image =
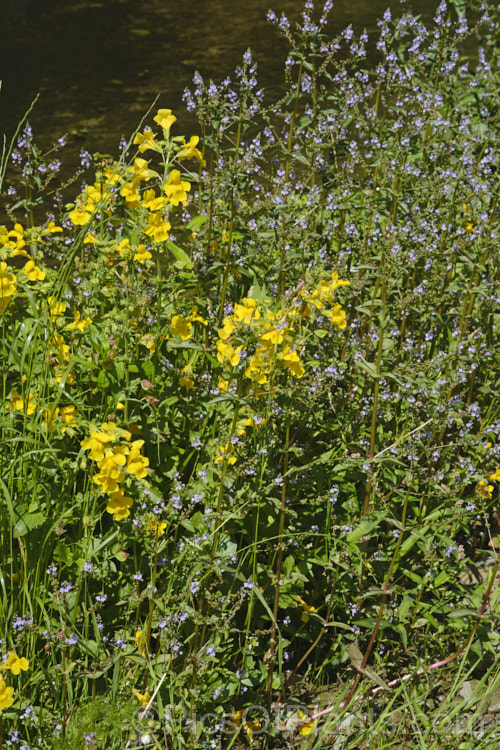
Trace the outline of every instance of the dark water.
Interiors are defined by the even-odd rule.
[[[279,14],[284,11],[292,22],[298,18],[303,8],[303,0],[127,0],[0,0],[0,137],[5,133],[9,138],[37,92],[40,96],[30,118],[37,142],[46,148],[60,135],[70,131],[69,155],[84,146],[88,150],[116,154],[120,136],[132,133],[158,94],[158,106],[172,108],[179,118],[178,133],[188,133],[196,126],[182,108],[182,92],[191,82],[195,70],[218,81],[232,72],[250,45],[258,62],[260,83],[272,91],[279,91],[287,45],[265,19],[270,6]],[[389,5],[396,16],[402,11],[400,0],[336,0],[332,14],[332,31],[336,33],[351,23],[356,31],[375,32],[377,20]],[[415,0],[413,10],[430,18],[436,5],[433,0]]]

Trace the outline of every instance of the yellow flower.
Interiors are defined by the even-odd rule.
[[[194,381],[191,376],[193,371],[191,365],[187,365],[183,368],[183,372],[187,374],[182,376],[179,381],[181,386],[185,387],[187,391],[191,390],[194,386]]]
[[[34,413],[37,407],[36,403],[32,400],[34,395],[30,392],[27,399],[23,398],[16,390],[17,389],[12,389],[10,401],[13,411],[20,411],[28,415],[30,415]],[[8,405],[6,408],[8,409]]]
[[[62,233],[63,231],[62,227],[57,226],[54,222],[55,221],[49,221],[48,225],[47,226],[43,231],[42,229],[42,234],[58,233]]]
[[[258,352],[250,358],[247,368],[245,370],[245,376],[250,379],[254,380],[261,385],[268,382],[267,374],[267,370],[264,366],[264,361],[262,357]]]
[[[236,329],[236,326],[229,317],[226,316],[223,321],[223,328],[218,329],[218,336],[222,341],[226,341]]]
[[[0,314],[4,311],[10,302],[12,297],[17,293],[16,281],[16,277],[10,270],[5,262],[0,262]]]
[[[157,133],[153,133],[151,129],[147,129],[142,133],[137,133],[133,141],[133,145],[139,145],[139,152],[143,153],[148,150],[159,150],[155,140],[156,134]]]
[[[252,742],[254,732],[258,732],[262,728],[262,724],[260,721],[249,719],[251,720],[243,720],[243,716],[247,713],[243,710],[238,710],[231,715],[231,717],[238,727],[242,726],[249,740]]]
[[[193,305],[191,315],[189,319],[189,322],[193,322],[197,321],[202,323],[204,326],[208,325],[208,321],[198,314],[198,307],[197,305]]]
[[[164,196],[157,197],[153,189],[145,190],[143,194],[142,205],[147,208],[151,211],[156,211],[161,210],[164,206],[166,202]]]
[[[48,299],[50,314],[52,320],[56,320],[59,317],[65,312],[66,308],[66,304],[62,302],[58,302],[54,296],[49,296]]]
[[[135,642],[140,652],[144,657],[147,653],[147,648],[146,639],[145,635],[142,630],[137,630],[135,634]]]
[[[150,519],[147,524],[145,530],[147,534],[154,533],[156,537],[164,534],[167,526],[166,522],[158,522],[152,519]]]
[[[202,164],[204,167],[206,162],[203,159],[202,153],[198,150],[197,146],[199,142],[199,136],[191,136],[189,142],[183,139],[182,148],[178,154],[178,159],[181,161],[187,159],[197,158]]]
[[[156,348],[156,341],[155,337],[151,334],[147,333],[142,336],[139,343],[143,345],[148,348],[151,353],[154,353]]]
[[[179,336],[183,340],[187,340],[191,338],[193,334],[193,329],[192,324],[184,319],[182,315],[174,315],[171,321],[172,329],[172,334],[175,336]]]
[[[483,497],[490,498],[494,489],[494,486],[482,480],[479,481],[478,491]]]
[[[297,353],[293,351],[287,346],[280,356],[279,359],[283,361],[290,371],[295,377],[302,378],[305,372],[305,368],[301,365],[299,357]]]
[[[227,464],[232,465],[236,463],[236,457],[231,454],[235,451],[235,446],[231,443],[225,443],[227,444],[218,446],[214,460],[214,463],[218,463],[223,461],[227,456]]]
[[[134,696],[136,697],[139,702],[141,706],[146,706],[150,703],[150,698],[149,691],[147,690],[143,693],[135,689],[133,691]]]
[[[220,393],[224,393],[228,392],[229,383],[230,382],[222,378],[220,378],[218,382],[218,386]]]
[[[347,324],[345,319],[346,315],[340,304],[336,304],[333,308],[325,313],[326,317],[328,317],[333,324],[337,326],[339,330],[343,330]]]
[[[140,480],[148,475],[147,468],[149,465],[149,459],[141,454],[140,450],[145,441],[141,440],[138,440],[131,443],[131,447],[126,468],[127,473],[134,474],[137,480]]]
[[[301,723],[298,728],[299,734],[303,736],[308,736],[313,730],[316,722],[312,721],[304,722],[303,720],[307,718],[303,711],[299,710],[299,716]]]
[[[7,687],[2,677],[0,677],[0,712],[9,707],[15,702],[13,697],[14,693],[14,688],[10,687]]]
[[[60,362],[64,362],[70,360],[71,356],[70,351],[70,347],[64,343],[63,335],[57,334],[51,339],[51,346],[57,350],[57,355]]]
[[[88,233],[83,241],[83,244],[97,244],[98,241],[94,233]]]
[[[30,281],[34,281],[39,280],[41,281],[45,279],[46,274],[36,264],[34,260],[29,260],[25,265],[23,269],[23,273],[27,276]]]
[[[495,471],[491,473],[488,477],[489,480],[494,481],[500,481],[500,466],[498,467],[497,467]]]
[[[4,662],[0,667],[0,670],[10,670],[13,675],[18,675],[21,670],[26,671],[29,669],[29,663],[27,659],[23,657],[19,658],[15,652],[9,652]]]
[[[92,325],[92,320],[88,317],[85,319],[81,319],[81,314],[79,311],[75,311],[75,315],[74,320],[68,327],[69,330],[78,330],[82,332],[88,326]]]
[[[227,344],[219,339],[217,342],[217,360],[222,363],[227,359],[231,365],[233,367],[237,366],[240,360],[240,352],[243,347],[239,347],[235,350],[231,344]]]
[[[117,247],[117,250],[120,255],[120,257],[124,257],[125,254],[129,255],[130,251],[130,239],[126,238],[120,241]]]
[[[146,250],[146,246],[144,244],[140,244],[137,248],[137,250],[134,255],[133,260],[138,262],[142,264],[147,260],[152,258],[152,254]]]
[[[92,214],[86,206],[77,205],[73,211],[69,212],[68,217],[75,226],[84,225],[92,218]]]
[[[106,508],[107,512],[113,515],[114,520],[121,521],[130,515],[130,508],[133,504],[133,498],[125,496],[124,491],[120,489],[116,491],[111,493]]]
[[[113,440],[115,438],[108,433],[103,431],[92,431],[90,437],[80,442],[81,447],[90,451],[90,458],[97,462],[102,461],[104,457],[105,444]]]
[[[28,256],[26,252],[22,250],[26,244],[24,238],[24,230],[21,224],[16,223],[13,230],[8,231],[8,240],[7,245],[15,251],[10,254],[13,256],[18,254],[22,254]]]
[[[233,319],[237,322],[245,322],[243,323],[248,324],[260,318],[260,313],[257,308],[256,300],[249,298],[244,298],[241,300],[242,304],[235,304]]]
[[[186,206],[187,200],[187,194],[191,188],[191,183],[181,180],[181,174],[179,170],[174,169],[170,172],[167,183],[163,184],[163,189],[167,197],[167,199],[173,206],[177,206],[181,203]]]
[[[172,114],[172,110],[168,109],[159,109],[156,115],[153,119],[163,130],[168,132],[173,123],[178,119]]]
[[[309,620],[309,613],[315,613],[318,611],[315,607],[308,605],[299,595],[298,599],[302,607],[302,611],[301,618],[302,622],[307,623]]]
[[[141,199],[138,190],[138,186],[132,182],[127,182],[120,188],[120,195],[125,198],[127,204],[131,207],[135,207],[139,205]]]
[[[148,226],[145,231],[145,234],[152,237],[155,242],[161,242],[167,240],[169,236],[168,232],[172,226],[168,221],[164,221],[160,213],[151,213],[149,216],[149,221]]]
[[[78,413],[74,405],[63,407],[60,411],[60,416],[61,420],[66,424],[70,424],[75,421],[75,417]],[[65,428],[62,429],[65,431]]]
[[[133,180],[134,184],[138,184],[142,181],[148,181],[153,174],[148,167],[148,163],[145,159],[139,158],[135,158],[132,166],[128,170],[133,176]]]

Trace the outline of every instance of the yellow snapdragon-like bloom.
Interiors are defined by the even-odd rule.
[[[153,119],[155,123],[159,125],[163,130],[168,132],[177,119],[172,113],[172,109],[159,109],[156,115]]]
[[[69,345],[65,344],[62,334],[56,334],[51,340],[51,347],[54,347],[57,352],[58,359],[62,363],[71,359],[70,349]]]
[[[77,330],[83,332],[85,328],[92,324],[92,318],[88,317],[82,320],[80,311],[76,310],[75,313],[74,321],[68,325],[68,330]]]
[[[144,234],[152,237],[155,242],[162,242],[168,239],[171,226],[170,222],[164,220],[160,213],[151,213],[149,216],[149,222]]]
[[[30,281],[44,281],[46,274],[36,264],[34,260],[30,260],[24,265],[23,272]]]
[[[309,613],[315,613],[318,611],[315,607],[308,605],[299,595],[298,599],[300,603],[302,608],[302,612],[301,617],[302,622],[306,623],[310,620]]]
[[[494,488],[494,486],[482,480],[480,480],[478,484],[478,491],[480,495],[487,498],[491,498]]]
[[[141,198],[138,189],[138,185],[131,182],[127,182],[120,188],[120,195],[125,198],[126,202],[131,208],[139,205]]]
[[[246,377],[255,381],[260,385],[262,385],[268,382],[268,369],[263,365],[265,365],[263,357],[257,352],[256,354],[251,357],[245,370],[245,375]]]
[[[262,727],[262,723],[260,721],[251,719],[243,720],[243,716],[245,715],[245,710],[239,710],[230,715],[235,723],[239,728],[241,725],[250,742],[252,742],[254,733],[259,731]]]
[[[57,233],[61,233],[63,232],[63,228],[59,226],[56,225],[54,221],[50,220],[48,224],[42,231],[42,235],[47,234]]]
[[[136,479],[139,480],[147,476],[147,468],[149,465],[149,459],[140,453],[140,449],[144,444],[144,440],[138,440],[131,443],[131,447],[126,468],[127,473],[134,474]]]
[[[103,460],[105,456],[105,444],[113,440],[113,436],[108,433],[110,432],[100,431],[92,431],[90,437],[80,442],[80,445],[86,450],[90,451],[90,458],[95,461],[98,462]]]
[[[166,199],[162,196],[157,197],[153,189],[149,189],[144,191],[142,199],[142,205],[147,208],[151,211],[158,211],[162,209],[165,205]]]
[[[301,365],[299,356],[295,351],[291,351],[289,346],[287,346],[284,351],[280,354],[279,359],[288,367],[290,371],[295,377],[302,378],[305,372],[305,368]]]
[[[191,376],[193,372],[191,365],[186,365],[183,369],[182,373],[186,373],[181,376],[179,381],[180,385],[184,387],[187,391],[191,390],[194,386],[194,381]]]
[[[234,308],[233,320],[237,322],[242,322],[246,324],[252,323],[260,318],[260,313],[257,307],[256,299],[246,297],[241,300],[242,304],[236,304]]]
[[[307,718],[303,711],[299,710],[299,716],[301,723],[298,728],[298,733],[303,736],[308,736],[313,730],[315,726],[315,721],[302,721]]]
[[[198,307],[197,305],[193,305],[191,315],[189,319],[189,322],[200,322],[204,325],[206,326],[208,325],[208,321],[201,316],[198,312]]]
[[[109,499],[105,509],[108,513],[113,515],[113,520],[120,521],[126,518],[130,515],[130,509],[133,504],[133,498],[125,496],[123,489],[118,489],[117,491],[110,493]]]
[[[189,321],[184,319],[182,315],[176,315],[172,317],[171,323],[172,329],[172,333],[174,336],[178,336],[183,340],[187,340],[191,338],[193,334],[193,326]]]
[[[6,263],[2,261],[0,264],[0,314],[2,314],[9,304],[12,298],[17,292],[16,281],[17,281],[16,277],[10,270]]]
[[[154,353],[156,349],[156,339],[151,333],[147,333],[142,336],[139,343],[148,348],[151,353]]]
[[[72,211],[68,213],[68,217],[72,223],[76,226],[82,226],[86,224],[92,218],[92,213],[90,209],[86,206],[82,206],[81,204],[77,204],[77,205]]]
[[[24,237],[24,230],[21,224],[16,223],[13,230],[8,231],[8,240],[7,245],[15,251],[10,255],[20,254],[22,250],[26,244]]]
[[[147,260],[152,258],[152,253],[147,250],[145,244],[140,244],[137,249],[133,257],[133,260],[142,264]]]
[[[13,410],[22,412],[28,415],[33,414],[36,410],[37,406],[33,399],[34,397],[33,393],[29,392],[27,399],[20,395],[16,390],[17,389],[12,389],[11,393],[10,402]],[[10,407],[6,406],[6,410]]]
[[[147,524],[145,528],[146,533],[151,534],[152,532],[156,536],[160,536],[164,534],[167,526],[166,522],[159,522],[153,519],[150,519]]]
[[[149,691],[147,690],[143,693],[135,689],[133,691],[134,696],[136,697],[139,702],[141,706],[146,706],[150,703],[150,698]]]
[[[345,319],[346,315],[340,304],[336,304],[332,309],[324,313],[327,318],[342,331],[345,328],[347,324]]]
[[[142,133],[137,133],[132,143],[139,146],[139,152],[143,153],[148,150],[158,150],[158,146],[155,140],[157,134],[153,133],[151,129],[147,129]]]
[[[187,200],[187,194],[191,189],[191,185],[189,182],[181,180],[181,174],[179,170],[174,169],[170,172],[167,183],[163,184],[163,190],[167,196],[167,200],[174,206],[178,206],[181,203],[186,206]]]
[[[182,148],[180,152],[179,150],[178,157],[179,161],[187,159],[197,158],[201,163],[204,167],[206,163],[203,158],[202,154],[197,147],[199,142],[199,136],[191,136],[189,142],[183,139]]]
[[[2,677],[0,677],[0,712],[9,707],[14,703],[14,688],[10,687],[7,687]]]
[[[217,342],[217,360],[222,363],[226,360],[228,360],[231,366],[234,367],[238,365],[241,358],[240,353],[242,349],[241,346],[236,349],[230,344],[225,343],[225,341],[219,339]]]
[[[66,303],[62,302],[58,302],[54,296],[49,296],[48,298],[49,308],[50,314],[53,321],[57,319],[58,317],[62,316],[66,309]]]
[[[137,630],[135,634],[135,639],[136,645],[143,656],[147,656],[147,649],[146,636],[142,630]]]
[[[232,334],[236,330],[236,326],[229,317],[226,316],[223,320],[223,327],[218,330],[218,336],[222,341],[226,341]]]
[[[218,446],[214,459],[214,463],[218,463],[223,461],[227,458],[227,464],[231,465],[235,464],[237,459],[233,454],[236,447],[231,443],[225,443],[227,444]]]
[[[18,675],[21,671],[27,671],[29,668],[29,663],[27,659],[23,657],[18,657],[15,652],[9,652],[4,662],[0,666],[0,670],[10,670],[14,675]]]
[[[133,181],[136,186],[143,181],[148,181],[153,175],[152,171],[149,168],[148,163],[145,159],[139,158],[135,158],[132,166],[128,168],[128,172],[133,176]]]
[[[488,477],[488,479],[492,481],[496,481],[500,482],[500,466],[498,467],[497,467],[495,471],[491,473]]]

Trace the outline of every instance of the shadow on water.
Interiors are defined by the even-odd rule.
[[[250,45],[259,64],[259,83],[273,94],[279,93],[287,45],[265,18],[270,5],[278,14],[284,11],[292,22],[298,18],[304,4],[303,0],[249,0],[245,3],[224,0],[2,0],[0,32],[0,78],[3,82],[0,94],[0,133],[10,137],[36,94],[40,95],[30,118],[37,142],[46,149],[62,134],[73,132],[65,158],[74,158],[80,148],[116,154],[120,136],[129,136],[159,94],[158,106],[170,107],[180,115],[180,132],[193,131],[195,123],[182,107],[182,91],[190,85],[195,70],[216,81],[231,73],[240,62],[243,53]],[[376,31],[376,21],[389,5],[397,14],[402,7],[399,0],[337,0],[332,15],[332,32],[338,32],[351,22],[355,30]],[[430,16],[435,6],[434,0],[417,0],[414,10]]]

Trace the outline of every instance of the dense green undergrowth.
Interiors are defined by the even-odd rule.
[[[25,122],[2,161],[3,200],[10,222],[0,227],[0,337],[2,354],[0,567],[1,611],[0,747],[80,748],[357,747],[495,747],[500,612],[497,593],[499,452],[498,357],[499,21],[486,4],[465,16],[460,3],[439,6],[432,29],[410,14],[393,21],[387,11],[377,34],[377,64],[366,63],[366,34],[357,40],[349,29],[331,41],[325,31],[329,2],[316,15],[309,1],[296,30],[270,12],[269,19],[291,42],[285,72],[288,93],[281,101],[265,106],[250,51],[233,77],[218,84],[197,77],[185,103],[199,118],[201,137],[184,138],[170,109],[152,113],[115,160],[82,153],[82,191],[66,206],[57,186],[58,155],[41,155]],[[462,51],[476,41],[475,58]]]

